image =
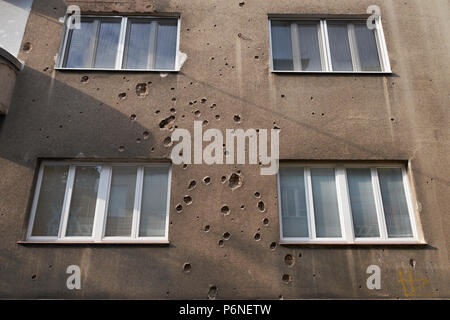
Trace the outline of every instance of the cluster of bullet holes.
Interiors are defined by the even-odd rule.
[[[175,128],[174,127],[175,116],[172,115],[168,117],[159,122],[159,128],[162,130],[167,130],[171,131]]]
[[[259,201],[257,205],[259,210],[261,213],[264,212],[265,212],[265,205],[263,201]]]

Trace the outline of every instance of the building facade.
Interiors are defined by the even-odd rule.
[[[182,0],[35,1],[1,1],[0,42],[1,105],[0,128],[0,298],[252,299],[351,298],[450,298],[450,185],[449,156],[450,58],[450,3],[446,0],[390,0],[294,1],[244,0],[228,1]],[[223,131],[223,139],[213,153],[230,157],[226,129],[243,130],[261,143],[262,133],[268,133],[269,153],[279,148],[279,173],[262,175],[260,170],[268,165],[249,144],[242,161],[207,164],[205,147]],[[189,133],[195,150],[196,132],[218,129],[203,137],[203,161],[196,161],[194,149],[191,163],[175,163],[171,151],[181,145],[174,133]],[[70,276],[80,271],[79,285],[71,286]],[[190,158],[186,148],[180,157]],[[272,143],[279,132],[279,144]]]

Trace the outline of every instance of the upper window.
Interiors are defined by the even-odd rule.
[[[391,72],[380,19],[376,20],[375,29],[368,29],[366,20],[337,20],[329,19],[307,20],[290,20],[275,18],[269,20],[270,25],[271,53],[271,70],[277,72],[370,72]]]
[[[372,167],[351,164],[347,166],[284,166],[280,168],[279,177],[279,196],[281,215],[281,235],[282,241],[290,242],[321,243],[419,243],[416,224],[411,201],[406,170],[400,165]]]
[[[166,164],[145,164],[141,165],[123,164],[44,162],[40,168],[27,237],[28,241],[60,242],[168,242],[168,217],[170,181],[170,167]]]
[[[65,69],[91,69],[112,70],[177,71],[178,33],[179,18],[104,17],[86,17],[81,18],[80,29],[67,29],[65,35],[59,62],[59,67]]]

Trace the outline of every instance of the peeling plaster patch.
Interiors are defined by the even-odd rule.
[[[182,67],[186,61],[188,57],[186,53],[179,51],[178,50],[177,57],[178,59],[178,63],[176,67],[176,70],[179,71]]]
[[[149,93],[149,87],[148,89],[147,83],[138,83],[136,86],[136,94],[137,96],[142,98],[148,95]]]
[[[166,73],[160,72],[161,79],[162,78],[163,78],[167,77],[168,73]]]

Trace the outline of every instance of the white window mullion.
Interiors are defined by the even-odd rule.
[[[291,42],[292,50],[293,62],[293,66],[295,71],[301,71],[302,69],[301,60],[300,49],[299,36],[298,31],[298,27],[297,23],[293,22],[292,24],[291,22]]]
[[[111,166],[102,166],[99,182],[98,193],[94,218],[93,231],[93,235],[94,241],[99,242],[101,241],[103,236],[106,219],[106,213],[110,187],[112,170]]]
[[[155,68],[157,44],[157,39],[158,25],[157,21],[152,21],[150,26],[149,45],[148,58],[147,65],[148,69],[153,69]]]
[[[91,68],[95,68],[95,62],[98,44],[100,31],[101,20],[99,19],[95,19],[94,22],[94,28],[96,31],[95,37],[93,40],[91,51],[90,62],[90,66]]]
[[[313,197],[312,186],[311,173],[310,168],[305,168],[304,170],[305,184],[306,198],[306,202],[307,214],[310,232],[309,231],[310,239],[315,240],[316,238],[316,232],[315,223],[314,210]]]
[[[380,234],[381,239],[385,239],[384,240],[388,239],[387,229],[386,224],[385,217],[382,200],[381,191],[379,183],[378,173],[376,168],[371,168],[371,173],[372,183],[374,195],[375,205],[376,209],[379,228]]]
[[[34,226],[34,222],[36,214],[37,207],[40,193],[40,189],[42,184],[43,177],[45,165],[42,163],[40,167],[37,180],[36,189],[34,195],[33,203],[32,205],[32,209],[28,226],[27,235],[27,239],[31,237],[32,235],[32,231]]]
[[[62,210],[62,215],[60,220],[60,224],[58,234],[58,238],[61,238],[65,236],[70,207],[71,200],[74,182],[75,172],[75,166],[71,165],[69,168],[67,180],[66,185],[65,193]]]
[[[143,166],[139,166],[137,170],[136,184],[135,191],[135,196],[133,213],[132,224],[132,230],[131,237],[136,239],[139,235],[139,228],[140,216],[142,200],[143,182],[144,170]]]
[[[170,212],[170,206],[171,188],[172,172],[172,168],[170,165],[168,175],[168,180],[166,206],[166,215],[165,234],[165,238],[168,239],[169,237],[169,232],[170,216],[169,218]]]
[[[350,48],[353,67],[353,71],[361,71],[361,69],[358,50],[356,39],[355,31],[355,27],[353,23],[349,23],[347,26],[348,32],[349,46]]]
[[[119,39],[117,52],[115,65],[115,69],[122,69],[124,56],[125,44],[127,29],[128,22],[128,18],[126,17],[122,17],[121,24],[120,34]]]
[[[322,63],[322,71],[332,71],[331,55],[330,53],[329,40],[328,35],[327,24],[326,20],[321,20],[320,23],[320,28],[319,32],[320,36],[319,38],[320,44]]]
[[[354,236],[353,223],[351,215],[351,208],[349,195],[347,182],[346,177],[346,170],[343,168],[336,168],[336,179],[337,193],[339,213],[340,213],[341,227],[344,239],[349,242],[354,242]]]

